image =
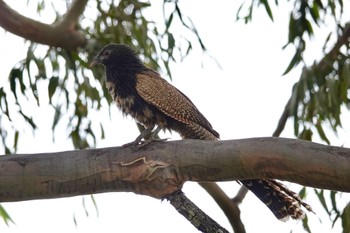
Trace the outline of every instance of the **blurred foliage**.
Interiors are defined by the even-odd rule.
[[[293,69],[301,65],[302,69],[299,80],[294,85],[292,89],[292,93],[286,107],[287,114],[283,113],[281,118],[285,116],[293,118],[294,124],[294,133],[297,138],[312,141],[314,135],[318,135],[321,140],[330,145],[331,143],[324,128],[330,129],[336,134],[338,129],[342,126],[341,114],[343,110],[350,108],[350,33],[350,22],[342,20],[344,5],[343,0],[314,1],[297,0],[291,1],[294,9],[290,12],[289,23],[289,31],[288,40],[283,49],[290,45],[294,47],[295,52],[283,75],[287,74]],[[341,212],[337,204],[340,199],[341,193],[332,191],[328,192],[315,189],[315,193],[324,209],[334,224],[340,219],[343,227],[343,232],[349,232],[349,203]],[[335,26],[334,31],[329,32],[324,42],[323,51],[324,57],[317,61],[315,60],[311,66],[307,66],[304,60],[304,54],[312,40],[314,33],[314,28],[329,25],[331,20]],[[263,6],[269,18],[274,22],[273,11],[273,7],[278,7],[281,3],[277,0],[273,1],[261,0],[251,0],[243,3],[238,10],[236,16],[237,20],[242,20],[247,23],[253,20],[253,12],[256,7]],[[312,232],[306,217],[303,221],[303,227],[306,232]],[[303,188],[300,193],[305,197],[305,188]]]
[[[54,113],[52,117],[52,132],[58,126],[67,128],[67,133],[75,148],[81,149],[95,146],[97,140],[104,137],[104,123],[89,117],[89,113],[94,110],[100,110],[103,102],[111,103],[111,98],[104,86],[104,74],[101,69],[94,70],[95,76],[100,80],[95,80],[89,72],[89,63],[102,47],[110,42],[128,44],[137,51],[148,67],[156,69],[163,68],[171,79],[169,63],[178,58],[182,59],[192,51],[193,42],[197,43],[202,50],[206,49],[195,27],[189,18],[182,13],[177,1],[170,1],[164,0],[163,5],[164,22],[155,23],[145,16],[151,3],[132,0],[110,1],[90,1],[77,27],[85,34],[88,41],[86,47],[73,51],[32,43],[28,46],[27,57],[16,65],[11,71],[8,78],[11,92],[6,92],[4,88],[0,88],[0,136],[6,154],[16,153],[20,136],[23,131],[36,131],[38,119],[24,106],[34,101],[38,107],[48,102]],[[37,10],[39,14],[50,7],[56,12],[58,21],[65,14],[55,9],[55,2],[49,5],[47,0],[37,2]],[[178,34],[173,34],[172,29],[174,22],[181,28],[188,31],[195,36],[191,39],[187,39]],[[26,122],[25,130],[19,126],[11,119],[19,117]],[[47,85],[47,93],[40,93],[39,85]],[[7,104],[9,95],[14,98],[15,106]],[[93,14],[86,11],[93,9]],[[8,137],[13,137],[12,142]]]

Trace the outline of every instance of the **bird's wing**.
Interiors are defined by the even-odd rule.
[[[152,70],[148,70],[143,72],[136,75],[137,82],[136,83],[136,89],[138,94],[148,103],[155,106],[162,112],[168,116],[183,123],[187,124],[196,123],[200,125],[210,131],[214,133],[214,135],[218,137],[217,132],[213,130],[211,125],[207,119],[203,116],[189,98],[165,80],[156,72]]]

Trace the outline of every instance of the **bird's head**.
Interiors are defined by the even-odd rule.
[[[120,68],[121,66],[125,66],[134,67],[135,65],[139,66],[143,66],[142,62],[132,49],[126,45],[122,44],[113,44],[113,43],[107,45],[101,49],[97,56],[95,56],[90,64],[90,68],[91,67],[98,64],[103,64],[106,68],[111,67],[116,67]]]

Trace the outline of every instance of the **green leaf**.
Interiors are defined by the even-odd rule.
[[[282,75],[284,76],[285,75],[290,72],[293,68],[299,64],[302,59],[301,51],[297,50],[291,61],[286,69],[283,73]]]
[[[304,187],[299,191],[299,195],[301,199],[305,198],[306,194],[306,187]]]
[[[307,214],[303,220],[302,218],[302,223],[304,230],[308,232],[309,233],[311,233],[311,230],[308,224],[308,219]]]
[[[9,76],[10,86],[11,90],[15,97],[17,103],[18,101],[18,99],[16,87],[16,80],[20,80],[19,81],[21,87],[21,90],[25,90],[24,89],[22,85],[24,85],[22,81],[23,75],[23,70],[17,68],[13,68],[10,72]]]
[[[172,12],[169,17],[167,21],[166,22],[166,29],[165,29],[167,32],[173,20],[173,12]]]
[[[343,233],[349,233],[350,231],[350,202],[349,202],[346,207],[345,207],[341,216],[343,231]]]
[[[314,189],[317,196],[321,204],[329,216],[330,214],[331,216],[331,211],[330,213],[329,209],[327,205],[326,202],[324,195],[324,190],[317,191],[319,190],[315,189]]]
[[[7,96],[2,86],[0,89],[0,107],[3,113],[5,113],[6,116],[10,119],[11,119],[9,113],[8,103],[7,100]]]
[[[297,137],[300,139],[311,141],[312,141],[312,137],[313,133],[310,129],[305,128],[305,125],[304,128],[300,135]]]
[[[101,139],[105,139],[105,135],[104,128],[102,124],[103,123],[100,123],[101,137]]]
[[[90,195],[92,201],[96,211],[97,217],[99,216],[99,212],[97,203],[94,197],[94,195]]]
[[[338,219],[340,217],[341,217],[340,211],[339,211],[336,202],[337,204],[336,197],[337,192],[335,191],[330,191],[330,197],[332,205],[332,209],[335,213],[335,216],[333,220],[332,227],[334,227],[334,225]]]
[[[0,217],[2,217],[2,218],[6,224],[8,226],[10,222],[13,223],[15,222],[11,219],[11,218],[7,212],[0,203]]]
[[[20,115],[22,115],[22,116],[32,128],[33,130],[37,128],[37,127],[32,118],[30,117],[29,117],[22,112],[22,110],[19,110]]]
[[[268,15],[272,21],[274,21],[272,12],[269,4],[267,0],[262,0],[260,1],[264,6]]]
[[[62,115],[61,112],[61,105],[57,106],[54,107],[55,112],[53,120],[52,126],[51,128],[53,132],[58,123]]]
[[[49,103],[52,104],[52,97],[54,94],[58,86],[59,82],[59,78],[56,76],[52,76],[50,79],[48,86]]]
[[[310,14],[313,20],[316,24],[317,25],[319,26],[319,23],[318,25],[320,17],[319,12],[319,3],[318,5],[317,1],[314,1],[311,8],[309,8],[310,10]]]
[[[15,130],[14,141],[13,147],[14,151],[17,151],[18,140],[19,136],[19,131]]]
[[[318,121],[315,125],[315,126],[317,130],[319,135],[323,141],[325,141],[329,146],[330,144],[330,142],[326,135],[320,122]]]
[[[172,57],[172,55],[171,55],[175,45],[175,39],[172,33],[168,33],[168,52],[170,57]]]

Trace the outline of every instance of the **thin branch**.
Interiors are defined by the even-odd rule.
[[[342,33],[338,38],[332,49],[317,63],[316,62],[311,68],[307,68],[303,69],[301,76],[300,74],[301,79],[308,76],[304,75],[303,76],[303,72],[306,72],[311,69],[316,70],[317,70],[319,74],[324,72],[332,66],[333,62],[330,61],[333,61],[338,56],[340,48],[344,45],[348,43],[349,43],[350,37],[350,23],[348,23],[346,27],[344,29]],[[291,101],[293,97],[294,96],[291,96],[286,105],[282,113],[277,126],[273,134],[274,137],[278,137],[282,132],[288,119],[291,115],[290,110]]]
[[[75,30],[74,26],[76,22],[73,23],[71,20],[77,20],[77,14],[82,13],[86,6],[87,0],[76,0],[66,15],[68,19],[62,18],[62,25],[59,22],[51,25],[39,22],[26,17],[13,10],[2,0],[0,0],[0,26],[6,30],[14,34],[34,42],[56,47],[61,47],[70,50],[75,49],[80,46],[84,46],[87,41],[83,33]]]
[[[231,200],[222,190],[216,183],[212,182],[209,183],[205,182],[200,182],[199,184],[211,195],[222,210],[228,219],[235,233],[246,233],[244,225],[241,220],[240,215],[240,210],[237,205],[233,202]]]
[[[185,181],[210,182],[260,178],[285,180],[313,187],[349,192],[350,168],[350,149],[323,145],[301,140],[277,138],[254,138],[241,140],[219,141],[186,140],[163,143],[153,143],[139,151],[136,147],[126,148],[120,147],[37,154],[0,156],[0,202],[63,197],[105,192],[117,191],[130,192],[161,198],[180,189]]]
[[[283,131],[287,121],[290,115],[290,107],[292,96],[288,101],[280,118],[278,122],[277,128],[275,130],[272,135],[274,137],[279,137],[282,132]]]
[[[78,19],[83,13],[87,4],[88,0],[76,0],[74,1],[73,1],[70,7],[67,11],[67,12],[61,20],[55,25],[60,25],[61,27],[72,28],[72,30],[78,21]]]
[[[220,226],[216,221],[211,218],[200,209],[191,201],[187,198],[181,190],[179,190],[165,197],[175,208],[178,212],[184,216],[188,221],[200,231],[206,233],[229,233],[226,229]]]
[[[242,185],[235,197],[234,197],[231,199],[233,203],[237,204],[237,205],[241,203],[245,197],[249,190],[244,186]]]

